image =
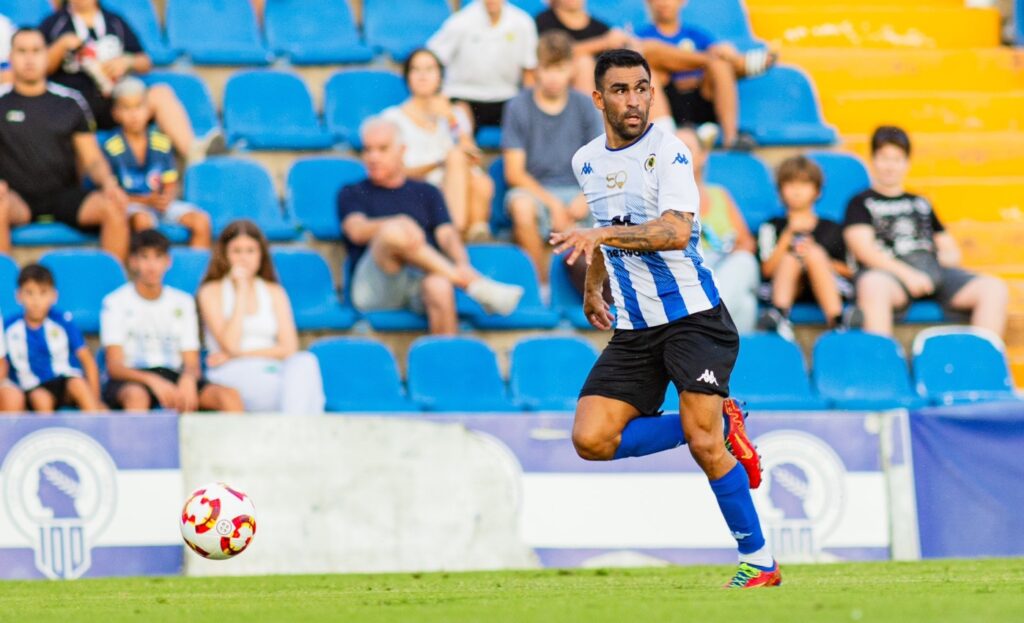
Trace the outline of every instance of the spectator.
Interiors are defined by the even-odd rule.
[[[46,49],[42,33],[33,29],[20,29],[12,40],[11,66],[14,78],[13,86],[0,91],[0,252],[10,253],[10,227],[35,222],[55,221],[89,232],[99,229],[101,247],[120,258],[126,257],[128,244],[127,197],[112,174],[94,133],[92,117],[87,104],[78,92],[46,81]],[[94,191],[84,190],[79,179],[79,166],[100,190]]]
[[[247,220],[238,220],[228,225],[220,235],[198,295],[199,308],[206,336],[208,375],[212,382],[235,389],[240,393],[247,411],[305,414],[323,414],[325,399],[318,361],[311,353],[298,350],[299,340],[288,295],[278,283],[265,236],[256,224]]]
[[[99,0],[67,0],[63,7],[43,21],[39,28],[50,46],[48,54],[48,71],[53,81],[81,92],[95,115],[99,129],[106,130],[117,126],[112,114],[111,97],[115,84],[128,74],[146,74],[152,67],[152,61],[143,49],[135,33],[120,16],[99,6]],[[148,100],[157,124],[170,138],[177,151],[191,160],[199,159],[204,151],[223,147],[222,137],[212,135],[200,141],[196,140],[187,114],[173,90],[168,85],[156,85],[151,90]]]
[[[6,340],[0,335],[0,412],[19,412],[25,410],[25,397],[18,385],[9,378],[9,363],[7,357]]]
[[[816,163],[801,155],[782,161],[776,173],[778,189],[787,213],[785,217],[774,218],[761,225],[759,233],[760,254],[763,276],[771,282],[771,308],[762,316],[759,328],[763,330],[775,330],[788,339],[794,338],[789,316],[794,302],[811,294],[822,309],[829,329],[841,325],[844,298],[852,294],[851,278],[853,273],[847,262],[847,254],[841,224],[822,218],[815,213],[814,206],[820,195],[824,181],[822,172]]]
[[[237,390],[209,383],[203,376],[200,364],[198,322],[194,298],[186,293],[163,284],[164,276],[170,266],[169,243],[166,237],[153,229],[132,234],[128,265],[133,281],[111,292],[102,301],[100,342],[105,349],[109,380],[103,390],[104,401],[112,407],[133,411],[145,411],[155,407],[186,412],[201,410],[240,412],[244,408]]]
[[[730,44],[719,40],[712,34],[698,27],[682,23],[681,12],[686,0],[648,0],[652,23],[639,28],[636,34],[643,42],[642,49],[667,97],[676,124],[698,126],[708,122],[720,125],[723,143],[726,148],[750,149],[754,146],[753,138],[746,134],[741,135],[738,127],[739,109],[736,79],[761,73],[774,64],[775,56],[760,49],[742,55]]]
[[[576,89],[588,94],[594,90],[593,75],[596,55],[606,50],[626,47],[631,44],[629,35],[619,29],[614,29],[589,14],[586,9],[586,0],[551,0],[550,8],[537,15],[535,19],[539,35],[558,30],[566,32],[574,42],[573,48],[575,68],[573,84]]]
[[[479,0],[466,6],[448,18],[428,42],[427,46],[435,53],[447,69],[445,93],[468,108],[475,128],[501,125],[504,103],[517,95],[521,84],[531,79],[530,74],[536,65],[537,32],[533,20],[527,13],[503,0]]]
[[[54,309],[57,293],[53,276],[47,268],[37,264],[30,264],[23,268],[18,277],[17,298],[24,311],[7,319],[5,323],[5,337],[11,377],[25,393],[29,408],[36,413],[51,413],[63,407],[76,407],[87,412],[96,412],[104,408],[100,400],[100,387],[98,367],[81,333],[75,325],[69,313],[60,313]]]
[[[410,55],[404,65],[404,75],[411,97],[403,104],[386,109],[381,115],[394,122],[401,130],[406,149],[404,158],[407,175],[414,179],[425,181],[441,189],[454,225],[465,238],[478,239],[489,237],[490,204],[494,193],[494,186],[489,176],[479,166],[482,155],[473,138],[472,125],[463,109],[453,106],[448,98],[441,93],[443,67],[434,53],[421,48]]]
[[[9,65],[11,41],[16,30],[16,28],[9,18],[0,13],[0,84],[6,84],[11,82],[12,78]]]
[[[131,231],[140,231],[170,224],[184,226],[190,233],[190,243],[193,248],[209,248],[211,240],[211,224],[209,216],[198,207],[178,199],[179,178],[169,138],[158,130],[149,126],[151,111],[148,103],[146,86],[139,78],[127,77],[115,87],[113,97],[114,102],[113,115],[119,126],[112,136],[103,143],[106,156],[115,175],[128,195],[130,202],[127,211]]]
[[[364,160],[369,179],[343,188],[338,195],[339,218],[351,266],[351,294],[354,305],[364,311],[407,309],[426,313],[432,334],[453,334],[458,330],[453,287],[463,289],[489,313],[509,314],[515,309],[523,293],[522,287],[499,283],[481,276],[470,266],[468,256],[456,229],[452,226],[440,192],[429,184],[407,179],[402,163],[404,150],[400,130],[393,122],[377,117],[365,121],[361,130]]]
[[[854,197],[848,205],[845,220],[845,241],[861,269],[856,278],[857,306],[863,314],[864,330],[885,335],[892,334],[894,310],[902,313],[914,299],[934,298],[947,310],[970,312],[972,324],[1002,336],[1007,322],[1008,289],[1004,282],[991,276],[973,274],[960,268],[960,252],[953,237],[946,231],[926,198],[907,192],[904,185],[909,168],[911,143],[905,131],[897,127],[883,126],[875,130],[871,142],[874,175],[871,188]]]
[[[750,333],[754,328],[757,315],[757,291],[760,284],[760,268],[755,255],[756,243],[741,213],[727,189],[722,186],[705,182],[704,177],[708,146],[702,143],[693,128],[682,128],[676,135],[688,146],[693,160],[693,169],[700,196],[701,210],[700,214],[703,248],[704,264],[714,271],[721,298],[725,303],[740,334]]]
[[[542,284],[548,281],[546,241],[552,231],[565,231],[591,218],[589,209],[571,168],[572,157],[578,149],[603,133],[603,124],[591,100],[570,87],[573,69],[571,38],[563,32],[553,31],[541,36],[538,48],[538,64],[536,86],[525,90],[507,104],[502,130],[502,143],[505,176],[510,188],[504,203],[513,224],[513,237],[532,259]],[[586,271],[585,263],[579,263],[578,270]]]

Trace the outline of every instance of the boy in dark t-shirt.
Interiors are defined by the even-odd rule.
[[[873,186],[853,198],[848,205],[845,220],[844,239],[861,269],[856,280],[857,304],[864,316],[864,330],[885,335],[892,334],[893,312],[903,310],[915,299],[934,298],[946,309],[971,313],[971,325],[988,329],[1001,336],[1006,326],[1008,294],[1006,284],[994,277],[973,274],[960,268],[960,253],[955,241],[945,230],[927,199],[907,192],[904,185],[909,167],[910,141],[905,131],[897,127],[882,126],[873,133],[871,144],[874,173]]]
[[[759,231],[759,249],[763,276],[771,282],[771,308],[764,313],[758,326],[763,330],[775,329],[786,338],[793,336],[789,322],[789,313],[795,301],[810,294],[820,305],[830,328],[838,326],[841,320],[844,297],[853,291],[847,279],[853,275],[847,261],[841,226],[833,221],[819,217],[814,210],[814,205],[820,195],[824,180],[821,168],[803,155],[785,160],[779,167],[776,176],[780,195],[787,211],[786,216],[771,219],[762,225]]]

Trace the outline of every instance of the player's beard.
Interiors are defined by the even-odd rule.
[[[649,109],[645,110],[639,107],[632,107],[627,109],[614,120],[609,119],[609,123],[614,131],[622,141],[628,142],[633,140],[640,136],[647,129],[649,116]],[[627,119],[634,116],[639,117],[641,122],[634,127],[628,126]]]

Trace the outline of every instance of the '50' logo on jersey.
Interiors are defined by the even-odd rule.
[[[627,173],[624,171],[619,171],[617,172],[606,175],[606,187],[609,189],[617,188],[622,189],[627,181]]]

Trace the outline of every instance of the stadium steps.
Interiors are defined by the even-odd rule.
[[[895,91],[874,90],[866,91],[819,92],[825,118],[845,133],[870,133],[877,125],[900,123],[918,132],[997,131],[1024,131],[1024,90],[1011,90],[999,92],[913,91]]]
[[[911,165],[911,177],[987,177],[994,176],[1003,177],[1024,174],[1024,132],[943,132],[937,133],[915,132],[913,139],[913,157]],[[842,148],[857,155],[867,162],[870,158],[869,133],[845,134]]]
[[[963,220],[950,223],[947,228],[957,241],[962,252],[964,265],[973,269],[1010,276],[1024,275],[1024,228],[1024,222],[1004,222],[994,223]],[[1024,310],[1024,289],[1022,287],[1020,301],[1022,310]]]
[[[944,223],[948,224],[961,219],[994,222],[1024,222],[1024,176],[1017,177],[961,178],[920,178],[912,180],[907,184],[911,190],[927,196],[932,202],[937,213]]]
[[[802,3],[790,5],[787,1],[783,6],[756,3],[749,7],[750,19],[755,35],[773,45],[816,47],[915,49],[996,47],[999,43],[1000,13],[995,9],[977,9],[952,6],[929,6],[925,13],[920,5],[863,6],[854,4],[841,7]]]

